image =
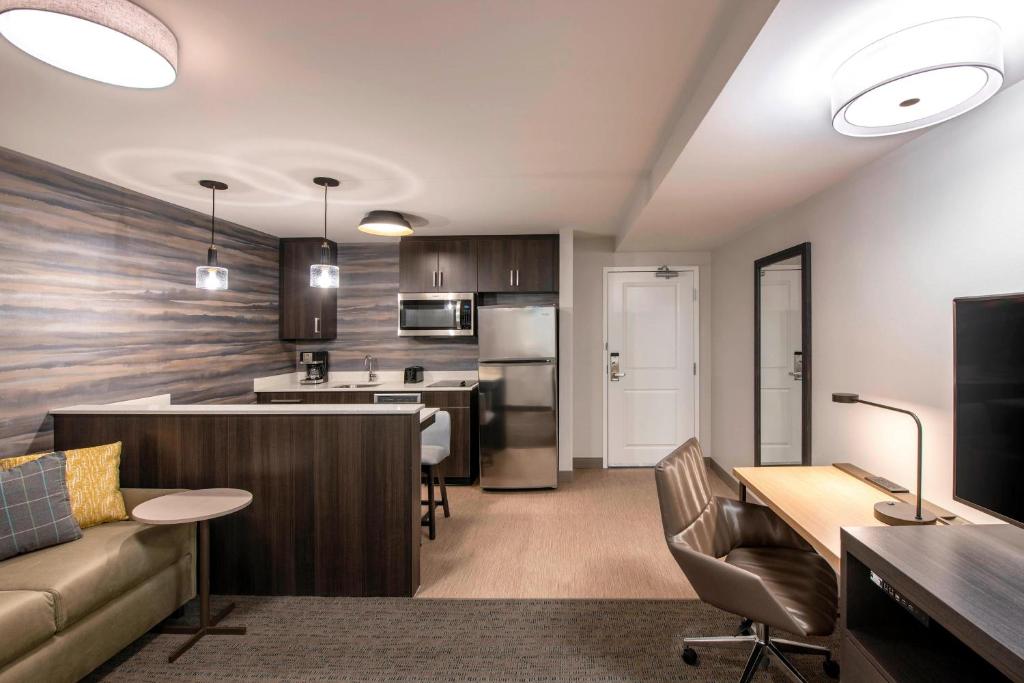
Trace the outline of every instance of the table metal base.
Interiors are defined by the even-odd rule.
[[[199,549],[198,555],[199,573],[199,603],[200,608],[199,623],[195,625],[170,625],[162,627],[158,632],[169,634],[188,634],[193,635],[167,658],[172,663],[193,646],[205,635],[245,635],[246,626],[218,626],[217,624],[235,608],[234,602],[229,604],[215,615],[210,615],[209,556],[209,521],[203,520],[198,523]]]

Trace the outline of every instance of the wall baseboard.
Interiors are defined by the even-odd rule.
[[[740,486],[737,480],[714,460],[709,457],[705,457],[705,464],[716,474],[738,495],[739,495]]]
[[[603,459],[600,457],[577,457],[573,459],[573,469],[603,469]]]
[[[572,483],[574,476],[573,471],[569,470],[561,470],[558,472],[558,476],[557,480],[559,484],[568,483]]]

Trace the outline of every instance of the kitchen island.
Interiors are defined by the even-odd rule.
[[[393,400],[399,396],[448,412],[451,419],[451,453],[441,466],[448,485],[471,485],[477,480],[479,468],[479,385],[476,371],[426,371],[422,382],[404,383],[401,371],[381,371],[371,380],[367,372],[331,371],[327,381],[319,384],[304,384],[300,382],[301,373],[293,373],[255,379],[254,388],[258,403],[272,405],[305,404],[361,404],[372,403],[382,394]]]
[[[351,596],[413,596],[419,585],[420,515],[420,431],[433,421],[436,410],[419,404],[380,405],[364,404],[185,405],[146,401],[106,405],[86,405],[53,410],[55,448],[62,450],[122,441],[121,482],[122,487],[186,488],[240,488],[253,493],[253,505],[235,515],[211,522],[211,590],[220,594]]]

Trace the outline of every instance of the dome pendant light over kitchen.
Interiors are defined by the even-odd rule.
[[[977,107],[998,92],[1003,83],[1003,53],[1000,27],[991,20],[980,17],[955,17],[933,21],[905,29],[868,45],[847,59],[834,74],[832,84],[831,109],[835,131],[857,137],[884,136],[916,130],[946,121]]]
[[[357,229],[362,232],[373,235],[391,237],[402,237],[412,235],[414,232],[409,223],[401,213],[387,210],[373,210],[368,213],[360,223]]]
[[[337,179],[326,177],[315,177],[312,182],[324,188],[324,237],[321,247],[321,256],[320,263],[310,265],[310,287],[329,289],[339,287],[339,269],[331,256],[330,246],[327,240],[327,189],[333,187],[340,185]]]
[[[170,85],[176,79],[178,50],[177,40],[169,28],[149,12],[127,0],[0,0],[0,34],[16,47],[41,61],[68,72],[90,79],[114,85],[135,88],[160,88]]]
[[[210,230],[210,243],[207,256],[207,265],[196,267],[196,288],[211,290],[228,290],[228,269],[218,266],[218,260],[217,249],[214,243],[215,237],[215,218],[216,192],[229,189],[225,183],[213,180],[200,180],[199,184],[203,187],[211,190],[212,204]]]

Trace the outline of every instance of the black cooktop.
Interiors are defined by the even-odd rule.
[[[428,385],[428,388],[440,388],[463,387],[469,386],[469,382],[466,380],[441,380]]]

